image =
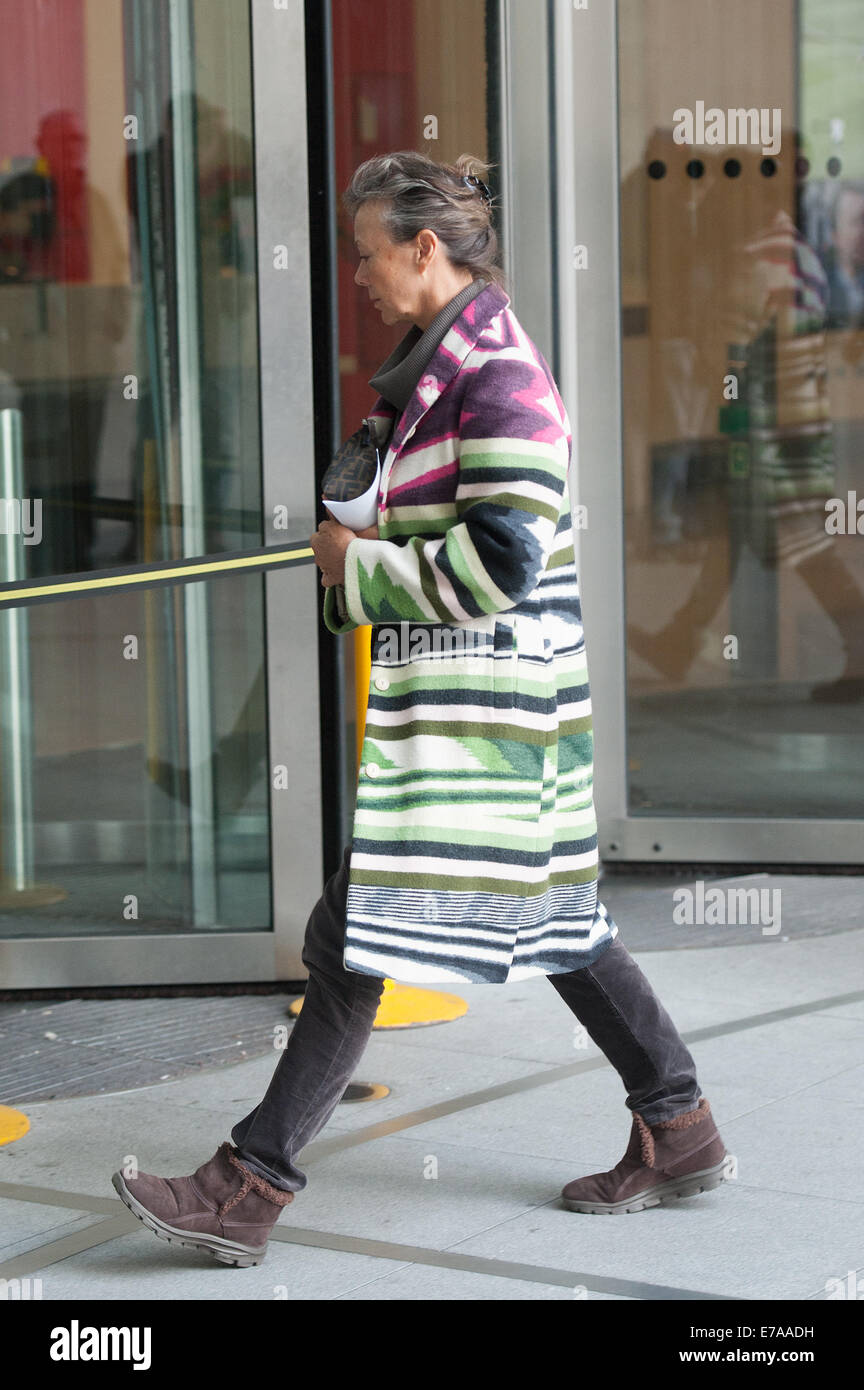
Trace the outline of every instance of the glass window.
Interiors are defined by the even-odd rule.
[[[269,929],[271,922],[262,576],[254,575],[105,595],[85,586],[92,572],[246,548],[262,544],[250,22],[249,5],[231,0],[98,0],[40,0],[39,6],[0,0],[0,141],[0,432],[5,498],[34,505],[39,528],[3,528],[0,540],[4,579],[76,574],[85,597],[0,612],[2,842],[5,905],[0,935]]]
[[[629,803],[632,814],[860,817],[864,762],[864,551],[856,523],[864,512],[864,183],[864,118],[859,97],[864,9],[845,0],[760,0],[735,8],[677,0],[621,0],[618,6],[624,467],[627,607]]]

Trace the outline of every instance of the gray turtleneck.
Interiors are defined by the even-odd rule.
[[[404,412],[426,368],[449,329],[465,308],[490,283],[482,278],[478,278],[462,290],[441,309],[425,331],[415,324],[368,383],[377,390],[383,398]]]

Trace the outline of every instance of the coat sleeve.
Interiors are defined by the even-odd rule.
[[[484,356],[464,395],[459,418],[459,475],[455,498],[456,516],[443,537],[412,536],[398,542],[356,538],[346,550],[344,602],[350,626],[398,621],[456,622],[511,609],[535,589],[552,550],[567,479],[569,442],[548,377],[539,363],[505,349]],[[338,617],[335,592],[324,618],[332,631],[350,631],[349,624],[331,625]]]
[[[331,585],[325,591],[323,615],[325,624],[330,631],[337,634],[347,633],[361,625],[351,618],[346,608],[344,585]]]

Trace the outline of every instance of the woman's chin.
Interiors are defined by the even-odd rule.
[[[390,305],[384,305],[379,302],[373,306],[374,312],[378,314],[380,321],[387,326],[391,326],[406,320],[407,316]]]

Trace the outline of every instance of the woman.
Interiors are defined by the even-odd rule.
[[[447,167],[410,151],[368,160],[356,170],[344,199],[354,223],[359,262],[356,278],[385,322],[414,325],[370,383],[380,392],[370,416],[383,454],[377,525],[358,535],[333,520],[324,520],[310,540],[325,592],[324,619],[333,633],[372,623],[372,673],[352,843],[309,918],[302,957],[309,974],[303,1005],[265,1096],[211,1159],[188,1178],[113,1177],[120,1196],[158,1236],[209,1250],[229,1265],[258,1264],[282,1207],[307,1185],[295,1157],[330,1118],[366,1048],[386,976],[409,982],[507,982],[544,973],[622,1077],[632,1118],[629,1149],[615,1168],[567,1184],[563,1205],[578,1212],[630,1212],[716,1186],[725,1176],[725,1149],[695,1075],[694,1060],[597,899],[598,851],[592,792],[593,735],[567,483],[571,438],[567,415],[547,364],[518,321],[503,286],[488,192],[470,155]]]

